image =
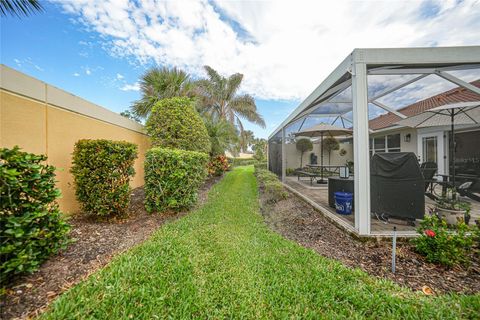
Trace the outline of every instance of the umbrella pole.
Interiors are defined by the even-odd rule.
[[[456,184],[455,186],[456,178],[456,162],[455,137],[455,131],[454,122],[455,112],[456,111],[452,110],[450,115],[451,119],[451,142],[452,154],[452,183],[453,191],[452,197],[454,201],[456,198]]]

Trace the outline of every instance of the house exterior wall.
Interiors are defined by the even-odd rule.
[[[331,151],[330,164],[333,165],[344,165],[348,161],[353,161],[353,143],[340,143],[340,149],[335,151]],[[296,145],[294,143],[290,144],[286,144],[286,169],[295,169],[300,167],[300,161],[301,153],[296,149]],[[321,160],[320,157],[321,154],[320,149],[320,143],[313,143],[313,150],[308,152],[305,152],[303,156],[303,166],[310,163],[310,155],[313,151],[317,156],[317,162],[319,165]],[[324,151],[324,164],[327,165],[329,164],[328,159],[328,152]],[[344,156],[340,156],[339,151],[344,148],[347,152]]]
[[[73,178],[69,171],[71,166],[71,156],[75,142],[81,139],[99,139],[122,140],[134,143],[138,146],[138,158],[135,162],[134,166],[136,173],[131,182],[132,189],[144,185],[144,172],[143,167],[144,155],[150,144],[149,138],[143,131],[143,126],[106,109],[91,103],[80,98],[2,65],[1,69],[0,96],[0,147],[10,148],[17,145],[25,151],[48,156],[47,163],[57,168],[57,185],[63,194],[59,201],[60,209],[69,214],[79,211],[79,205],[75,198],[73,183]]]
[[[404,128],[400,129],[387,131],[381,131],[370,134],[370,138],[376,138],[383,137],[387,135],[400,134],[400,146],[401,152],[414,152],[418,156],[417,147],[417,130],[413,128]],[[410,134],[410,142],[405,141],[408,134]]]

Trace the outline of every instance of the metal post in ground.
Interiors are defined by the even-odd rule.
[[[393,229],[393,233],[392,248],[392,273],[395,273],[396,265],[396,228],[394,225]]]

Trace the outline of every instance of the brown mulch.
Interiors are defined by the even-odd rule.
[[[374,276],[381,278],[388,278],[415,291],[422,290],[422,287],[427,286],[432,289],[435,294],[455,292],[469,294],[479,293],[480,289],[480,258],[477,254],[473,259],[472,265],[467,269],[458,267],[449,270],[441,266],[426,262],[424,258],[413,251],[413,246],[407,242],[397,243],[396,274],[391,273],[391,262],[392,246],[391,241],[361,241],[352,237],[336,226],[311,206],[291,193],[286,200],[282,200],[272,205],[265,204],[261,196],[262,214],[266,222],[271,228],[285,237],[313,250],[324,256],[338,260],[348,267],[357,267]]]
[[[144,198],[144,188],[138,188],[132,191],[129,216],[123,220],[109,221],[100,221],[81,215],[72,218],[68,221],[72,226],[71,237],[74,241],[66,250],[46,261],[37,272],[20,278],[13,282],[9,287],[6,294],[0,303],[1,319],[23,319],[33,317],[43,309],[58,295],[108,263],[116,255],[148,239],[152,233],[165,223],[186,215],[188,211],[175,214],[150,214],[146,212],[143,204]],[[221,178],[212,178],[207,181],[200,190],[197,207],[205,202],[210,188]]]

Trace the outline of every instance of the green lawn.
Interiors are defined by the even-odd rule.
[[[476,318],[480,309],[480,296],[445,296],[433,298],[413,293],[390,282],[376,279],[358,270],[351,270],[281,237],[266,227],[259,213],[256,181],[251,167],[238,167],[210,191],[209,200],[204,206],[185,217],[164,226],[147,242],[114,259],[112,263],[63,295],[53,303],[50,309],[43,317],[49,319],[159,319],[216,318],[270,319],[274,318],[305,319],[349,319],[366,318],[401,319],[410,318],[439,319]]]

